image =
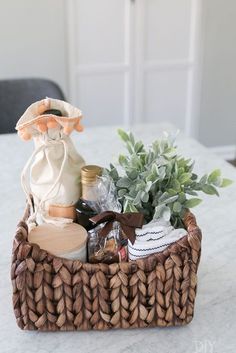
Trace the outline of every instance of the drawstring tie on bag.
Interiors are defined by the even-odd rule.
[[[22,171],[21,178],[21,184],[27,198],[27,200],[30,205],[33,212],[31,216],[29,217],[28,222],[29,231],[37,226],[36,219],[38,212],[42,217],[43,221],[60,226],[70,223],[72,223],[72,220],[67,218],[49,217],[46,213],[44,205],[45,205],[45,202],[51,199],[50,195],[54,190],[61,180],[62,175],[65,167],[68,155],[68,150],[67,143],[62,139],[58,140],[43,141],[43,144],[38,147],[33,153],[30,157]],[[60,169],[59,173],[56,179],[49,189],[41,199],[35,209],[33,211],[33,206],[31,198],[31,195],[39,200],[39,197],[31,191],[28,185],[27,180],[27,173],[32,163],[37,155],[42,151],[44,152],[46,149],[54,145],[58,145],[63,144],[64,153],[63,160]]]

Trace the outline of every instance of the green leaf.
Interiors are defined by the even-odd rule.
[[[176,201],[178,199],[178,195],[175,195],[170,197],[168,193],[166,192],[164,192],[160,197],[158,201],[159,206],[160,205],[162,204],[166,204]]]
[[[187,208],[192,208],[198,205],[202,202],[202,200],[198,198],[194,198],[187,200],[184,204],[184,206]]]
[[[134,200],[133,199],[133,204],[136,206],[141,204],[141,199],[142,191],[141,190],[139,191],[138,192]]]
[[[142,202],[147,203],[149,199],[149,194],[146,192],[142,192],[141,197]]]
[[[119,187],[124,188],[129,188],[131,184],[131,180],[130,179],[126,177],[123,177],[118,180],[116,185]]]
[[[206,173],[204,176],[202,176],[199,182],[201,184],[206,184],[208,177]]]
[[[114,181],[117,181],[119,179],[119,175],[117,170],[114,166],[110,171],[109,173],[111,177]]]
[[[191,188],[192,190],[201,191],[202,189],[202,185],[200,183],[194,182],[191,184]],[[189,190],[188,188],[188,194],[189,192],[190,188]]]
[[[146,187],[145,183],[140,180],[139,179],[136,183],[135,187],[136,191],[145,191],[145,187]]]
[[[138,210],[132,203],[128,202],[127,203],[125,206],[124,211],[127,212],[138,212]]]
[[[129,139],[133,147],[135,144],[135,140],[133,135],[130,131],[129,138]]]
[[[178,172],[178,176],[182,175],[185,171],[183,167],[177,166],[179,167]]]
[[[182,207],[181,203],[177,201],[175,202],[174,202],[173,206],[173,210],[174,212],[179,213],[181,211]]]
[[[111,162],[110,165],[110,169],[114,169],[115,167]]]
[[[122,189],[118,190],[118,197],[124,197],[127,193],[127,189]]]
[[[209,174],[207,181],[208,179],[208,183],[215,183],[220,176],[221,176],[221,172],[220,169],[218,169],[214,170],[214,171],[210,173],[210,176]]]
[[[145,191],[148,193],[149,192],[151,188],[153,183],[150,181],[149,180],[146,184]]]
[[[189,172],[192,172],[193,168],[194,170],[195,161],[191,161],[191,163],[188,169]],[[195,175],[197,178],[197,175],[193,173],[192,177],[195,178]]]
[[[175,176],[178,176],[178,165],[176,161],[174,164],[174,170]]]
[[[221,187],[220,186],[222,183],[222,179],[223,178],[219,177],[213,182],[212,183],[213,185],[217,187]]]
[[[184,203],[186,199],[185,193],[183,192],[181,192],[178,196],[178,200],[180,203]]]
[[[166,192],[163,192],[159,198],[159,201],[160,203],[163,202],[168,198],[169,198],[169,196],[168,192],[164,191]]]
[[[215,195],[219,196],[219,194],[215,187],[211,185],[207,184],[205,184],[204,186],[203,184],[202,191],[205,193],[209,195]]]
[[[194,173],[192,173],[192,175],[191,179],[193,180],[197,180],[198,179],[198,175]]]
[[[128,141],[126,145],[127,148],[131,156],[132,154],[133,156],[133,149],[131,143]]]
[[[159,171],[158,167],[156,163],[153,163],[151,168],[151,172],[155,175],[159,175]]]
[[[152,145],[153,150],[155,154],[155,155],[159,154],[160,150],[159,141],[157,140],[153,142]]]
[[[124,142],[128,142],[129,140],[129,135],[122,129],[118,129],[117,131],[119,136]]]
[[[137,169],[142,168],[142,164],[140,159],[137,155],[133,154],[132,155],[130,161],[130,167],[134,168],[132,169]]]
[[[129,189],[127,191],[129,196],[132,197],[133,200],[136,196],[137,194],[136,186],[135,185],[131,185]]]
[[[128,170],[126,171],[128,178],[132,180],[136,180],[138,176],[138,173],[136,169],[131,169],[133,170]]]
[[[143,149],[143,143],[140,141],[139,141],[135,143],[134,147],[134,151],[137,153],[141,152]]]
[[[176,190],[172,189],[167,189],[168,194],[171,196],[175,196],[177,194]]]
[[[179,191],[181,187],[181,186],[178,180],[177,179],[173,179],[171,183],[172,188],[177,191]]]
[[[146,178],[146,182],[152,181],[150,182],[154,183],[159,179],[153,174],[149,174]]]
[[[182,174],[181,174],[179,178],[179,182],[181,185],[184,184],[190,180],[192,174],[190,173],[184,173]]]
[[[169,221],[170,220],[171,212],[169,207],[164,205],[160,205],[156,207],[155,208],[154,219],[164,218],[165,221]]]
[[[166,199],[163,203],[168,204],[173,202],[177,200],[178,199],[178,195],[174,195],[176,196],[172,196]]]
[[[197,192],[190,189],[185,189],[185,193],[193,196],[198,196],[198,193]]]
[[[164,179],[166,175],[166,171],[165,167],[160,167],[159,170],[159,179],[162,180]]]
[[[220,186],[221,187],[226,187],[232,184],[234,182],[232,180],[225,178],[224,177]]]
[[[147,159],[146,163],[149,164],[151,164],[154,160],[155,156],[153,152],[152,151],[149,151],[148,155],[147,153]]]
[[[123,156],[125,155],[120,155],[118,159],[120,165],[122,166],[126,166],[128,163],[127,157]]]

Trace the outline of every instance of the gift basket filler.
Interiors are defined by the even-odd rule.
[[[201,233],[194,216],[189,210],[201,201],[197,196],[200,191],[210,194],[218,194],[217,188],[229,185],[231,181],[222,178],[218,169],[200,179],[193,171],[193,162],[178,155],[173,136],[166,136],[154,142],[146,149],[141,141],[136,141],[132,133],[119,130],[119,134],[128,149],[127,155],[120,155],[117,167],[110,163],[110,168],[94,165],[86,165],[85,161],[77,152],[70,137],[72,131],[82,132],[81,120],[82,114],[80,110],[63,101],[47,98],[31,105],[17,123],[16,128],[20,137],[25,141],[33,138],[35,150],[22,171],[21,181],[27,200],[26,212],[18,225],[14,239],[11,272],[14,311],[17,323],[21,329],[50,331],[150,327],[178,326],[188,324],[193,317],[197,285],[197,272],[201,250]]]

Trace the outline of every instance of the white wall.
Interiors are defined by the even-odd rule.
[[[208,146],[231,145],[236,145],[236,46],[235,42],[236,34],[236,0],[203,0],[203,33],[204,37],[202,81],[200,122],[199,127],[200,127],[199,136],[201,142]]]
[[[66,43],[66,25],[64,13],[64,0],[42,0],[38,1],[32,0],[0,0],[0,79],[30,77],[36,77],[49,78],[57,82],[61,86],[65,93],[67,93],[67,66]]]

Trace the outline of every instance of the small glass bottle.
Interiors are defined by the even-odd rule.
[[[96,210],[97,192],[97,176],[101,175],[102,171],[101,167],[94,165],[88,165],[81,168],[81,176],[82,196],[75,205],[77,222],[83,226],[88,230],[94,228],[97,224],[92,223],[89,219],[97,214]]]
[[[96,165],[87,165],[81,168],[81,175],[82,195],[82,199],[85,200],[88,205],[92,208],[93,208],[93,203],[97,201],[97,176],[100,176],[102,173],[102,168]]]

